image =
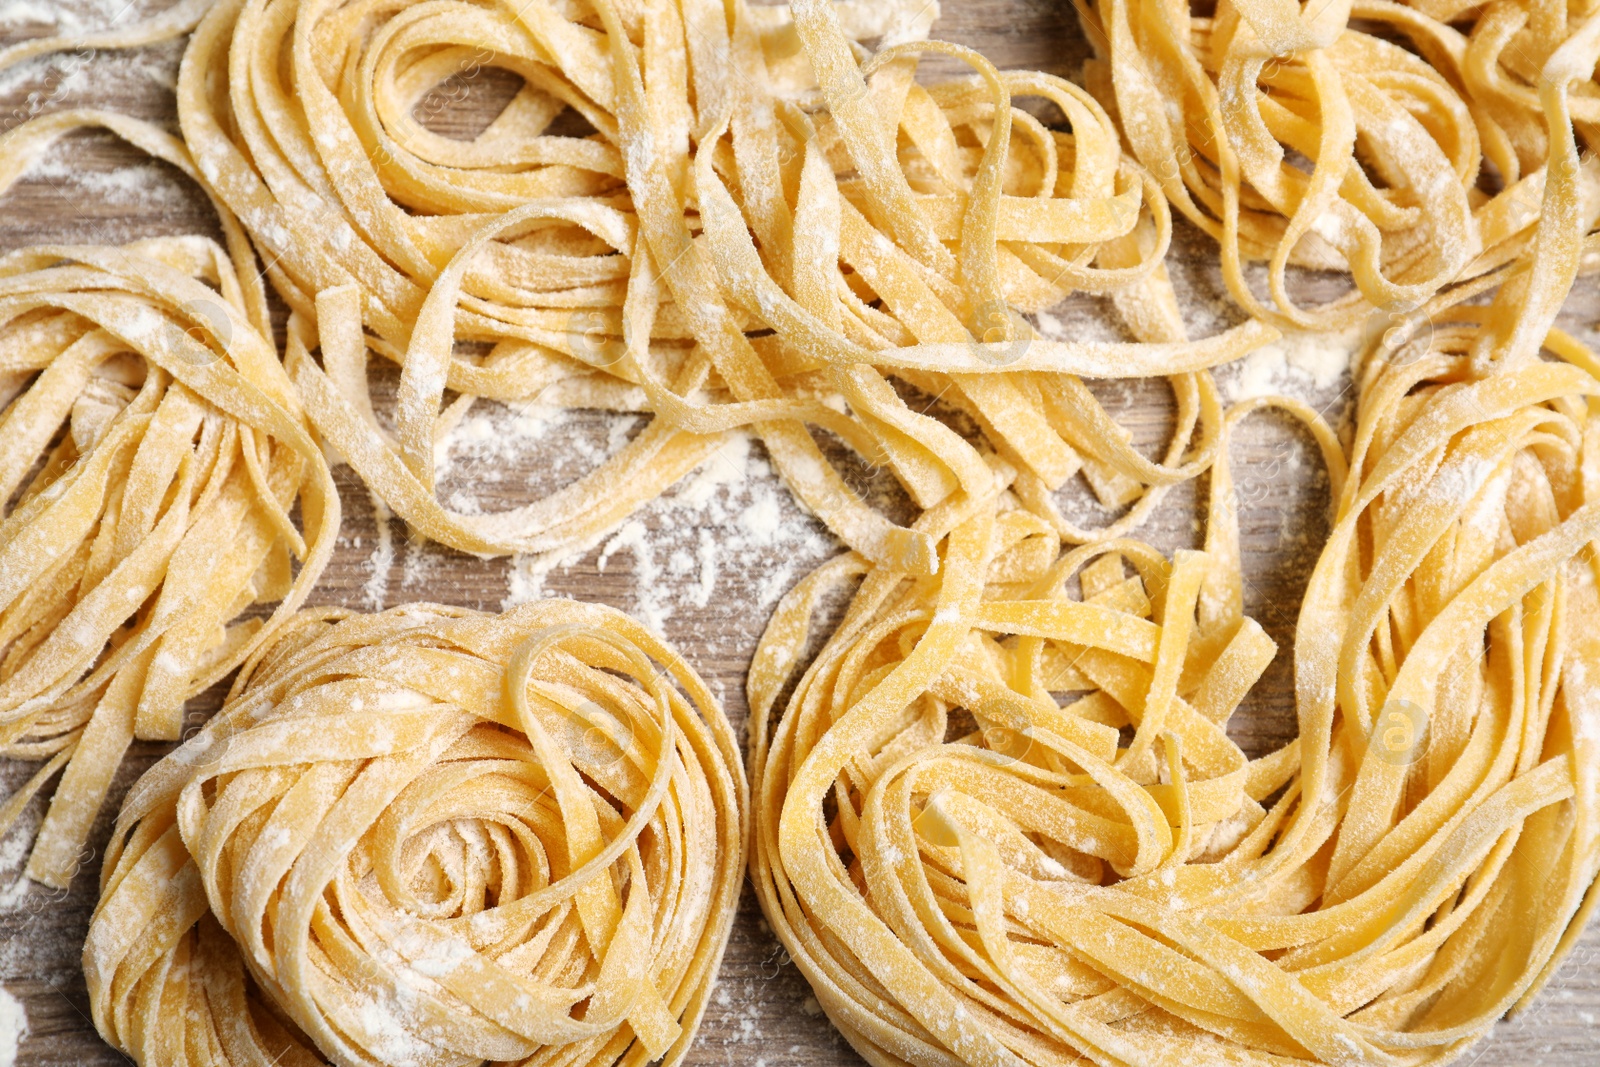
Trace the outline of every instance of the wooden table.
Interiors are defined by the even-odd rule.
[[[598,546],[545,578],[543,592],[600,601],[653,618],[718,692],[741,734],[745,718],[744,673],[776,596],[839,548],[825,530],[798,510],[765,464],[758,443],[743,457],[738,444],[710,463],[693,486],[644,510],[620,541]],[[1246,607],[1281,645],[1278,658],[1230,729],[1251,754],[1268,751],[1294,735],[1289,650],[1297,604],[1326,529],[1326,495],[1308,439],[1270,416],[1247,421],[1235,444],[1247,570]],[[216,231],[203,200],[174,170],[142,159],[109,139],[82,135],[60,146],[0,203],[0,252],[38,243],[117,242],[158,234]],[[98,1038],[90,1022],[78,954],[95,898],[98,858],[123,791],[167,746],[142,743],[120,772],[82,873],[67,895],[24,886],[0,895],[0,984],[25,1002],[30,1026],[18,1063],[91,1067],[125,1061]],[[747,892],[708,1015],[689,1063],[847,1064],[860,1062],[827,1021]],[[377,523],[369,496],[346,467],[338,470],[346,518],[339,547],[311,602],[366,609],[423,599],[496,610],[518,585],[509,560],[483,562],[410,538],[399,522]],[[473,491],[487,508],[526,502],[583,472],[598,452],[637,430],[642,421],[576,413],[552,422],[504,411],[484,414],[458,456],[444,491]],[[52,59],[0,74],[0,128],[9,128],[29,114],[80,105],[116,108],[175,127],[171,88],[182,46],[174,43],[134,54]],[[1505,1022],[1465,1059],[1479,1067],[1600,1063],[1600,930],[1591,930],[1534,1007],[1520,1019]],[[976,47],[998,64],[1074,76],[1089,49],[1065,0],[946,0],[937,35]],[[1222,289],[1211,242],[1182,226],[1170,262],[1199,333],[1215,328]],[[1171,404],[1164,384],[1113,382],[1094,387],[1142,443],[1161,440]],[[1199,542],[1196,486],[1171,493],[1143,533],[1165,551]],[[465,99],[440,108],[432,120],[443,132],[470,133],[492,113],[506,86],[488,79]],[[1120,329],[1108,306],[1086,297],[1071,299],[1053,314],[1062,329],[1114,337]],[[1348,412],[1348,377],[1319,381],[1293,373],[1284,386],[1313,401],[1336,422]],[[58,6],[0,2],[0,39],[8,43],[46,30],[24,16]],[[1591,340],[1600,287],[1585,279],[1569,301],[1564,324]],[[91,27],[119,14],[123,0],[72,0],[59,6]],[[24,857],[22,831],[0,844],[0,889],[15,882]],[[1261,365],[1219,371],[1219,381],[1236,393],[1261,375]],[[0,766],[0,786],[12,788],[26,778],[30,765]],[[498,437],[527,435],[508,456],[489,448]],[[1338,287],[1335,279],[1304,278],[1299,284],[1310,293]],[[125,22],[168,0],[135,0]],[[859,471],[862,487],[885,492],[884,478]],[[701,556],[705,544],[717,565],[708,578]],[[36,803],[25,833],[42,813]]]

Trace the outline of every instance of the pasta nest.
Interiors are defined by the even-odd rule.
[[[846,555],[805,579],[778,608],[750,674],[755,822],[750,870],[765,914],[835,1024],[870,1063],[1110,1062],[1152,1066],[1190,1059],[1244,1063],[1446,1063],[1539,989],[1585,926],[1600,865],[1600,715],[1594,682],[1600,651],[1595,464],[1600,361],[1566,335],[1551,331],[1543,354],[1478,377],[1470,354],[1488,311],[1466,308],[1440,320],[1433,335],[1368,358],[1348,478],[1336,439],[1303,408],[1327,459],[1337,511],[1301,608],[1294,657],[1299,737],[1277,751],[1249,759],[1225,733],[1229,716],[1273,656],[1273,642],[1243,614],[1228,466],[1219,460],[1205,550],[1165,559],[1135,542],[1111,542],[1064,553],[1035,516],[991,507],[944,515],[929,531],[947,535],[942,584],[913,580]],[[766,721],[804,646],[814,609],[863,574],[840,626],[804,673],[775,726]]]
[[[1402,319],[1442,289],[1505,266],[1526,254],[1544,196],[1546,160],[1574,144],[1567,116],[1547,109],[1539,93],[1557,89],[1583,130],[1593,121],[1593,57],[1585,65],[1575,54],[1591,49],[1596,26],[1566,25],[1565,13],[1533,17],[1522,3],[1485,6],[1469,16],[1468,5],[1377,1],[1298,8],[1266,0],[1218,3],[1214,17],[1198,17],[1189,8],[1134,0],[1104,0],[1083,20],[1098,55],[1087,80],[1115,110],[1129,145],[1183,215],[1218,239],[1228,292],[1253,315],[1286,327],[1340,329],[1390,317]],[[1289,264],[1350,275],[1355,291],[1317,306],[1303,306],[1291,292],[1285,270]],[[1600,171],[1591,160],[1581,174],[1586,203],[1600,191]],[[1253,288],[1243,269],[1251,261],[1267,262],[1266,293]],[[1450,24],[1465,17],[1474,22],[1469,37]],[[1593,225],[1596,208],[1585,206],[1585,229]]]
[[[703,683],[675,653],[618,611],[551,599],[500,616],[421,604],[370,616],[308,611],[245,667],[223,711],[201,733],[151,769],[130,791],[108,851],[83,959],[95,1020],[104,1038],[142,1064],[464,1064],[491,1061],[602,1064],[681,1060],[700,1020],[728,935],[742,882],[745,788],[732,731]]]
[[[266,303],[247,240],[233,227],[229,252],[201,237],[156,239],[121,247],[42,246],[0,258],[0,535],[0,755],[46,762],[0,809],[0,829],[9,828],[43,785],[63,773],[26,869],[30,878],[59,888],[76,873],[87,836],[124,754],[133,740],[177,740],[183,728],[183,703],[231,671],[302,603],[332,550],[341,511],[328,468],[272,342]],[[68,112],[50,116],[22,134],[28,139],[105,121],[179,166],[187,162],[180,145],[153,129],[112,116]],[[270,618],[236,619],[253,605],[274,603]]]
[[[1508,186],[1541,170],[1550,154],[1551,139],[1542,115],[1541,77],[1562,46],[1583,34],[1594,13],[1581,7],[1544,9],[1524,2],[1477,6],[1453,0],[1408,0],[1405,11],[1394,16],[1421,27],[1435,42],[1426,57],[1459,88],[1472,109],[1485,156]],[[1589,138],[1600,115],[1593,70],[1579,72],[1583,85],[1571,102],[1573,118],[1587,127],[1584,135]]]
[[[1257,322],[1191,342],[1162,267],[1171,221],[1160,187],[1123,155],[1112,120],[1085,90],[1046,74],[999,71],[972,50],[925,40],[930,5],[888,5],[886,46],[873,56],[850,36],[872,30],[813,0],[760,14],[742,4],[499,4],[221,3],[199,25],[186,54],[178,94],[182,129],[200,167],[260,246],[274,285],[297,314],[297,342],[324,355],[298,363],[297,379],[317,427],[394,511],[431,538],[473,553],[559,556],[596,538],[704,461],[730,429],[752,426],[795,495],[849,546],[877,561],[929,573],[933,546],[862,498],[838,449],[891,472],[919,508],[990,487],[983,451],[996,451],[1050,491],[1086,467],[1102,499],[1119,506],[1203,468],[1178,462],[1199,441],[1191,419],[1165,464],[1144,464],[1074,375],[1180,376],[1189,407],[1216,415],[1192,377],[1277,335]],[[478,398],[651,413],[650,426],[584,478],[523,509],[476,516],[440,504],[435,492],[435,448]],[[1125,292],[1156,295],[1126,302],[1139,343],[1041,339],[1022,313],[1051,307],[1070,291]],[[471,141],[430,131],[415,113],[460,92],[460,78],[493,66],[523,79],[511,102]],[[393,433],[373,415],[368,349],[400,367]],[[926,88],[914,78],[918,53],[953,55],[973,67],[973,76]],[[934,397],[972,415],[983,441],[971,441],[925,410]],[[1059,108],[1071,132],[1051,130],[1015,102],[1027,96]],[[570,111],[594,132],[560,133]]]

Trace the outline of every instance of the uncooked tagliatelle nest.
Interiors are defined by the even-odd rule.
[[[243,670],[223,711],[198,735],[147,772],[128,795],[107,854],[83,959],[95,1022],[104,1038],[142,1064],[242,1067],[266,1064],[470,1064],[486,1060],[587,1065],[677,1063],[688,1050],[719,965],[742,886],[746,792],[733,733],[704,684],[676,653],[615,609],[546,599],[500,616],[420,604],[368,616],[306,611]]]
[[[322,364],[297,360],[297,379],[317,427],[394,511],[427,536],[471,553],[559,556],[591,541],[703,462],[730,428],[753,426],[797,499],[867,558],[927,573],[933,547],[867,504],[822,451],[818,430],[892,473],[920,508],[958,492],[989,492],[981,449],[896,390],[898,380],[971,414],[992,448],[1022,470],[1042,500],[1082,468],[1105,503],[1118,506],[1203,470],[1215,435],[1216,398],[1202,372],[1277,335],[1255,321],[1191,343],[1161,265],[1171,230],[1161,189],[1123,155],[1111,119],[1082,88],[1047,74],[999,71],[971,49],[923,40],[934,5],[890,5],[883,48],[869,59],[834,4],[804,0],[776,13],[716,1],[502,5],[452,1],[419,5],[252,0],[219,4],[199,26],[185,56],[178,97],[182,129],[201,169],[261,246],[273,283],[296,313],[295,344],[322,349]],[[436,449],[477,398],[650,412],[651,425],[585,478],[525,508],[472,515],[443,506],[435,494]],[[1074,375],[1174,377],[1183,416],[1163,463],[1140,456]],[[521,75],[523,88],[479,136],[465,143],[429,131],[416,115],[430,92],[489,66]],[[1124,305],[1137,341],[1044,340],[1023,317],[1077,290],[1145,293]],[[373,413],[367,350],[401,366],[393,433]],[[919,52],[953,55],[974,69],[971,77],[926,88],[914,78]],[[1038,97],[1059,107],[1071,132],[1051,130],[1012,101]],[[569,108],[596,131],[583,137],[556,134],[550,124]]]
[[[1065,553],[1030,514],[988,507],[928,520],[929,533],[948,535],[938,584],[841,557],[801,583],[779,607],[750,674],[754,803],[751,874],[766,915],[837,1026],[869,1062],[884,1064],[1110,1063],[1157,1067],[1183,1062],[1413,1064],[1449,1062],[1546,981],[1589,918],[1600,861],[1600,477],[1600,361],[1569,337],[1551,331],[1541,359],[1528,356],[1478,378],[1472,353],[1490,309],[1454,308],[1430,337],[1393,351],[1379,348],[1364,368],[1350,473],[1328,429],[1301,407],[1328,461],[1338,513],[1301,608],[1294,654],[1299,737],[1278,751],[1250,760],[1225,735],[1227,717],[1273,655],[1272,642],[1242,614],[1228,467],[1216,471],[1206,551],[1165,560],[1131,541]],[[826,592],[865,572],[848,612],[771,729],[766,721]]]
[[[1570,63],[1597,31],[1596,14],[1511,1],[1493,4],[1378,0],[1299,5],[1278,0],[1221,0],[1211,18],[1160,0],[1099,0],[1079,13],[1098,58],[1087,69],[1086,80],[1115,111],[1130,146],[1180,212],[1218,239],[1227,290],[1250,314],[1286,327],[1339,329],[1375,318],[1401,321],[1441,289],[1498,269],[1526,254],[1545,188],[1547,162],[1575,145],[1567,108],[1587,138],[1595,131],[1594,61]],[[1285,271],[1289,264],[1350,274],[1356,291],[1322,306],[1303,306],[1292,296]],[[1591,159],[1582,172],[1584,229],[1600,214],[1600,170]],[[1253,288],[1244,270],[1251,260],[1268,263],[1266,293]],[[1455,26],[1471,20],[1469,36]]]
[[[37,792],[61,774],[26,869],[30,878],[60,888],[73,879],[94,819],[132,740],[178,740],[185,701],[226,675],[302,603],[332,551],[341,512],[329,470],[273,344],[265,294],[248,240],[221,208],[228,249],[198,237],[153,239],[122,247],[49,246],[20,250],[0,262],[0,756],[46,762],[0,806],[0,832],[9,829]],[[181,143],[152,127],[108,113],[62,112],[27,123],[0,140],[0,192],[34,155],[62,132],[100,125],[193,175]],[[234,621],[251,605],[274,602],[272,617]]]

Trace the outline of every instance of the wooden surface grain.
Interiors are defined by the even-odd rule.
[[[710,683],[742,734],[746,712],[743,675],[776,596],[839,549],[827,532],[797,509],[764,463],[757,443],[744,463],[738,449],[712,461],[713,471],[641,513],[634,536],[599,546],[546,576],[542,589],[650,615]],[[1326,489],[1307,439],[1283,423],[1264,417],[1247,421],[1234,446],[1247,570],[1246,608],[1280,644],[1278,658],[1229,729],[1251,755],[1270,750],[1294,735],[1289,654],[1299,597],[1326,529]],[[140,744],[120,773],[77,880],[65,895],[17,882],[22,863],[21,831],[0,846],[0,985],[25,1003],[30,1027],[18,1063],[91,1067],[126,1062],[98,1038],[90,1022],[79,956],[115,802],[165,746]],[[0,253],[37,243],[117,242],[155,234],[216,232],[204,198],[176,172],[95,135],[64,141],[0,201]],[[861,1062],[826,1021],[747,892],[709,1012],[688,1062],[695,1064],[852,1064]],[[425,599],[497,611],[520,586],[510,561],[479,561],[409,537],[401,523],[377,521],[370,498],[346,467],[338,470],[346,520],[337,553],[311,601],[363,609]],[[504,411],[483,413],[491,440],[508,425],[524,432],[514,447],[463,446],[444,487],[496,508],[533,499],[583,472],[597,453],[638,430],[639,421],[585,413],[529,424]],[[171,90],[181,47],[169,44],[127,55],[61,56],[0,73],[0,130],[33,114],[75,106],[111,107],[175,127]],[[1532,1010],[1499,1026],[1462,1061],[1486,1067],[1540,1064],[1568,1067],[1600,1063],[1600,930],[1590,930]],[[1089,51],[1066,0],[945,0],[937,35],[975,47],[1003,67],[1030,67],[1072,77]],[[1170,263],[1197,331],[1210,331],[1225,316],[1212,244],[1181,226]],[[132,20],[167,1],[71,0],[63,5],[12,2],[0,3],[0,43],[37,35],[50,27],[27,17],[59,7],[84,26]],[[1171,398],[1161,383],[1112,382],[1093,386],[1119,419],[1152,448],[1165,433]],[[1141,535],[1166,551],[1198,544],[1199,490],[1191,484],[1170,493]],[[432,115],[441,132],[472,131],[504,93],[491,75]],[[1349,379],[1290,372],[1282,384],[1339,421],[1349,410]],[[1104,303],[1083,296],[1051,313],[1062,329],[1116,337],[1119,328]],[[1600,288],[1585,279],[1569,301],[1563,324],[1591,341]],[[1226,368],[1217,377],[1235,395],[1270,365]],[[0,787],[15,787],[32,767],[0,765]],[[1309,292],[1337,289],[1335,278],[1300,278]],[[859,471],[862,488],[887,492],[883,477]],[[1069,489],[1072,504],[1094,522],[1094,508]],[[708,543],[715,563],[709,579],[699,557]],[[203,699],[191,711],[197,722],[216,704]],[[23,824],[29,832],[41,813],[37,803]]]

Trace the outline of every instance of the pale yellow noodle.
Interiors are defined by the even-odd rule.
[[[1288,327],[1331,329],[1390,318],[1401,320],[1441,290],[1499,267],[1528,252],[1546,181],[1547,161],[1571,149],[1574,133],[1564,121],[1550,135],[1542,101],[1562,78],[1586,82],[1570,104],[1583,137],[1593,132],[1593,61],[1564,75],[1539,76],[1594,17],[1560,5],[1484,4],[1468,37],[1455,27],[1469,6],[1363,0],[1298,5],[1274,0],[1222,0],[1211,18],[1160,0],[1106,0],[1078,11],[1097,56],[1087,81],[1115,109],[1129,145],[1184,215],[1218,239],[1228,292],[1253,315]],[[1356,291],[1318,306],[1302,306],[1288,289],[1289,264],[1349,273]],[[1600,171],[1591,160],[1575,175],[1584,190],[1584,230],[1593,225],[1600,206]],[[1245,274],[1249,262],[1267,263],[1266,293]],[[1493,165],[1490,181],[1478,181],[1485,162]]]

